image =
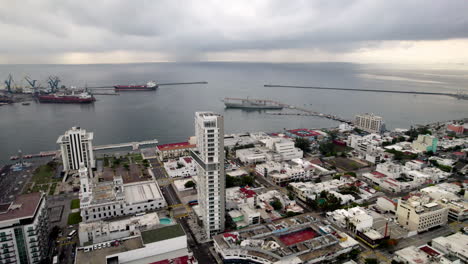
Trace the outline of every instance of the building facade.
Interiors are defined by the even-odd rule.
[[[420,152],[424,152],[431,151],[434,153],[436,152],[437,148],[438,139],[436,137],[429,135],[418,135],[418,137],[412,144],[412,148]]]
[[[159,188],[158,184],[154,181],[144,181],[128,183],[124,184],[122,177],[115,176],[113,181],[100,182],[92,184],[87,171],[83,166],[79,171],[80,181],[81,186],[79,195],[80,199],[80,212],[83,222],[88,222],[128,215],[133,215],[139,213],[150,211],[166,207],[167,204]]]
[[[197,150],[190,152],[197,164],[198,178],[197,182],[198,200],[201,211],[201,216],[205,232],[210,236],[223,232],[225,224],[225,182],[224,159],[225,155],[224,150],[224,123],[223,116],[212,112],[195,112],[195,133],[197,141]]]
[[[80,167],[81,162],[88,168],[95,168],[95,162],[94,158],[92,141],[94,136],[92,132],[87,132],[79,127],[71,127],[73,128],[67,131],[57,139],[57,142],[60,146],[64,170],[65,171],[78,170]]]
[[[396,213],[397,219],[400,225],[407,229],[411,231],[423,232],[437,226],[445,225],[448,220],[448,208],[443,207],[438,204],[434,202],[427,196],[421,195],[423,196],[414,195],[407,200],[399,199],[398,205]]]
[[[31,194],[20,195],[13,203],[0,205],[1,210],[0,217],[0,244],[2,249],[0,252],[0,263],[9,263],[28,264],[39,263],[47,257],[48,229],[48,217],[45,197],[40,193],[29,193]]]
[[[371,114],[365,113],[367,114],[357,115],[355,117],[355,124],[356,128],[363,130],[370,133],[380,133],[384,131],[385,130],[385,126],[382,117]]]

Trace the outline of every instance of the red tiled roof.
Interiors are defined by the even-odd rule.
[[[321,165],[322,163],[323,162],[319,159],[314,159],[310,160],[310,163],[317,165]]]
[[[242,187],[244,188],[240,188],[240,191],[245,194],[246,194],[247,198],[254,197],[256,194],[256,192],[250,189],[249,190],[247,186],[246,188]]]
[[[189,148],[193,148],[197,145],[191,144],[188,142],[181,142],[179,143],[174,143],[158,145],[157,148],[161,151],[163,151],[175,149]]]
[[[298,136],[305,137],[317,136],[321,135],[321,134],[313,130],[302,128],[298,129],[288,130],[287,132],[291,133]]]
[[[226,238],[231,237],[235,240],[239,239],[238,238],[238,236],[234,234],[230,233],[223,233],[223,237]]]
[[[397,206],[398,203],[391,199],[387,197],[381,197],[387,200],[396,206]]]
[[[188,157],[185,157],[183,158],[186,163],[191,163],[192,162],[192,158]]]
[[[377,171],[373,171],[373,172],[370,173],[374,175],[378,178],[382,178],[387,177],[386,175]]]
[[[181,256],[183,257],[179,257],[171,259],[167,259],[155,262],[149,263],[152,264],[188,264],[193,262],[193,259],[192,259],[187,256]]]
[[[437,256],[441,254],[428,246],[422,246],[424,247],[420,247],[419,249],[427,254],[431,256]]]

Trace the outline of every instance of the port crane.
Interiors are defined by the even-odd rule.
[[[59,90],[58,86],[61,80],[60,80],[58,76],[49,76],[48,81],[48,83],[50,87],[52,92],[55,92]]]
[[[13,79],[11,74],[9,74],[8,79],[4,81],[6,88],[9,93],[12,93],[12,85]]]
[[[28,76],[25,76],[25,79],[29,84],[32,88],[35,94],[36,93],[38,92],[38,87],[36,85],[37,80],[30,79]]]

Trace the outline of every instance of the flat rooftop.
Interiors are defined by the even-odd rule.
[[[144,247],[142,241],[140,237],[136,237],[134,238],[128,239],[122,242],[117,246],[93,250],[88,252],[84,252],[84,250],[78,250],[76,256],[76,263],[83,264],[106,264],[106,256],[107,256],[136,249]]]
[[[156,183],[151,181],[149,182],[143,182],[132,184],[126,185],[124,186],[125,198],[128,203],[134,204],[144,202],[151,200],[162,199],[162,196]]]
[[[145,244],[153,243],[156,242],[173,238],[186,235],[182,228],[179,224],[175,224],[177,225],[173,225],[165,227],[149,230],[141,232],[141,236],[144,243]]]
[[[0,213],[0,221],[4,221],[16,219],[21,219],[26,218],[33,217],[41,201],[42,197],[42,193],[36,192],[38,193],[34,193],[19,195],[7,208],[7,204],[2,204],[2,210]]]

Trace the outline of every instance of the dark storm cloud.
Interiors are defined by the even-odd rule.
[[[127,1],[107,0],[103,1],[89,0],[82,1],[40,0],[18,1],[0,0],[0,27],[3,37],[0,53],[33,53],[44,52],[54,54],[63,54],[71,52],[140,51],[156,52],[196,59],[201,54],[209,52],[248,50],[265,50],[307,48],[314,48],[331,52],[352,50],[390,40],[439,40],[468,37],[468,0],[429,1],[425,0],[403,1],[374,0],[324,1],[154,1],[147,0]]]

